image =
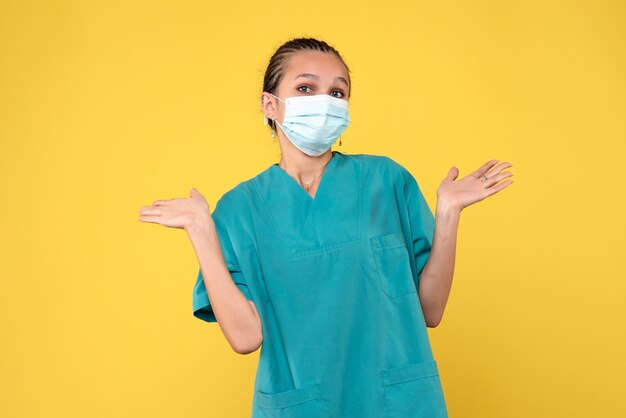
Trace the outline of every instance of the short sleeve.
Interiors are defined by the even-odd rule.
[[[234,251],[231,239],[218,211],[218,206],[212,215],[220,244],[226,265],[234,282],[248,300],[253,300],[242,272]],[[192,305],[193,311],[193,315],[197,318],[207,322],[217,322],[206,289],[201,269],[198,269],[198,272],[195,285],[193,289]]]
[[[417,272],[415,284],[418,289],[423,269],[430,255],[434,236],[435,224],[435,218],[426,201],[417,182],[412,174],[402,166],[402,172],[404,179],[404,190],[411,229],[412,241],[412,248]]]

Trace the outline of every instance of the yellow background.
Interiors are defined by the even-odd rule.
[[[292,37],[314,35],[338,47],[352,71],[351,125],[334,149],[349,153],[384,154],[406,166],[415,176],[434,210],[437,187],[452,165],[464,176],[492,158],[512,162],[513,184],[497,194],[462,211],[454,285],[442,323],[429,331],[451,417],[624,417],[625,338],[624,165],[626,130],[626,3],[622,1],[451,1],[317,2],[0,1],[0,171],[2,191],[0,257],[0,417],[247,417],[251,407],[253,383],[259,351],[245,357],[232,352],[217,324],[207,324],[191,316],[191,294],[199,265],[184,231],[137,221],[139,208],[158,199],[185,197],[196,186],[213,206],[223,193],[278,161],[279,148],[263,125],[259,102],[263,72],[274,49]]]

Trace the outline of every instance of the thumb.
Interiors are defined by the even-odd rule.
[[[451,180],[452,181],[456,179],[458,177],[459,173],[458,169],[457,168],[453,166],[449,171],[446,177],[447,180]]]

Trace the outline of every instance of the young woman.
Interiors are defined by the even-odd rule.
[[[351,90],[350,72],[339,53],[325,42],[305,37],[284,43],[271,58],[264,79],[261,108],[281,151],[281,160],[222,195],[212,213],[204,197],[194,187],[187,198],[154,201],[153,205],[141,208],[139,220],[186,230],[200,263],[193,294],[193,315],[207,322],[217,322],[236,353],[252,353],[262,345],[253,398],[252,417],[431,418],[448,417],[437,366],[426,331],[440,323],[452,285],[458,223],[462,209],[500,191],[512,182],[502,170],[512,165],[491,160],[471,174],[456,181],[458,170],[453,166],[437,190],[437,203],[434,217],[412,173],[389,157],[366,154],[347,154],[330,149],[349,124],[348,103]]]

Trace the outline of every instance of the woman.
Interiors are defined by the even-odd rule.
[[[501,171],[512,165],[491,160],[469,175],[455,182],[459,171],[453,166],[437,190],[436,217],[432,214],[412,173],[389,157],[363,154],[346,154],[330,149],[349,124],[348,104],[351,88],[349,70],[338,52],[323,41],[303,37],[283,44],[272,57],[265,74],[261,105],[265,120],[281,148],[281,159],[250,180],[243,181],[220,198],[212,214],[204,197],[194,187],[187,198],[160,200],[140,210],[140,220],[186,230],[201,265],[193,292],[193,315],[207,322],[218,322],[226,338],[237,353],[250,353],[262,346],[253,395],[253,417],[374,417],[378,418],[447,417],[447,411],[439,375],[426,330],[440,323],[452,284],[457,229],[461,210],[501,190],[513,181],[498,182],[513,174]]]

